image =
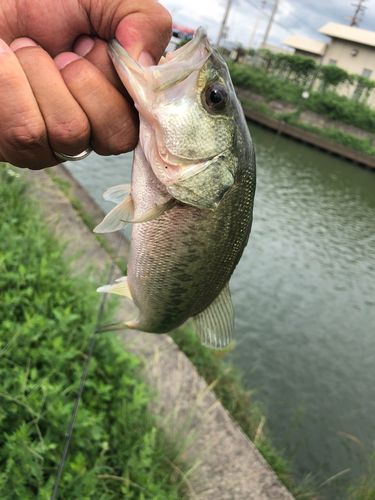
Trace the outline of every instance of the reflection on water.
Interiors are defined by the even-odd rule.
[[[337,434],[341,431],[356,436],[371,450],[375,434],[375,174],[306,146],[251,125],[251,130],[257,153],[258,179],[252,235],[248,247],[230,283],[236,315],[236,347],[229,356],[233,363],[244,370],[245,386],[263,388],[257,395],[267,403],[269,411],[269,424],[276,445],[285,448],[294,459],[299,477],[313,471],[323,480],[349,467],[353,478],[359,476],[364,455],[360,447],[348,439]],[[131,156],[124,155],[115,159],[94,157],[71,165],[71,171],[107,212],[113,205],[101,199],[102,192],[108,187],[130,181]]]

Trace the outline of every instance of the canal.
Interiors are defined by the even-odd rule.
[[[368,454],[374,451],[375,429],[375,174],[305,145],[250,124],[250,129],[257,153],[258,181],[254,213],[254,222],[249,244],[231,281],[231,287],[236,316],[236,346],[228,356],[235,366],[242,369],[244,385],[250,389],[257,389],[256,397],[266,404],[268,425],[271,431],[274,444],[293,460],[298,479],[313,473],[318,484],[347,469],[351,470],[329,484],[328,498],[343,498],[339,492],[353,478],[359,477],[363,473]],[[105,210],[109,211],[114,206],[102,199],[102,194],[108,187],[130,181],[132,154],[111,158],[103,158],[93,155],[85,160],[67,165],[71,172]],[[362,442],[367,451],[344,434],[351,435]]]

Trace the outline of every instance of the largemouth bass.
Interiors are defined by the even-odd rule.
[[[202,343],[210,348],[221,349],[227,346],[233,338],[234,314],[229,288],[229,280],[243,252],[250,234],[255,186],[255,159],[253,146],[241,106],[236,97],[227,66],[218,52],[210,45],[204,28],[199,28],[191,42],[165,58],[157,66],[143,67],[130,57],[117,41],[110,42],[109,49],[115,68],[132,98],[140,116],[140,139],[134,155],[131,185],[122,185],[109,189],[103,197],[118,204],[95,230],[99,232],[115,231],[133,223],[130,259],[128,265],[128,275],[114,284],[101,287],[98,291],[125,295],[133,300],[139,311],[138,317],[134,320],[104,327],[100,331],[130,328],[153,333],[166,333],[176,328],[192,317],[196,331]]]

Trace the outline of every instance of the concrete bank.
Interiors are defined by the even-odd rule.
[[[343,145],[338,144],[318,135],[307,131],[254,110],[249,107],[243,106],[244,113],[246,118],[265,127],[277,131],[277,134],[285,135],[319,148],[330,153],[334,154],[375,171],[375,157],[363,153]]]
[[[233,420],[187,358],[177,347],[168,335],[155,335],[132,331],[117,332],[125,347],[138,355],[143,362],[145,378],[157,391],[156,402],[152,410],[161,414],[163,423],[169,435],[177,440],[184,451],[184,457],[193,464],[194,472],[189,478],[190,484],[189,490],[191,499],[208,500],[293,500],[292,496],[280,482],[258,451]],[[76,213],[63,193],[43,171],[29,171],[28,176],[33,182],[32,194],[41,202],[47,223],[58,237],[67,242],[67,255],[73,258],[73,271],[83,275],[92,274],[96,282],[101,285],[111,261],[110,257]],[[125,298],[117,315],[117,320],[123,319],[131,313]],[[82,188],[65,172],[63,167],[59,167],[60,174],[73,185],[77,195]],[[89,205],[94,203],[87,194],[80,193],[86,200],[80,200]],[[114,279],[121,276],[120,270],[116,268]],[[96,207],[98,217],[100,209]]]

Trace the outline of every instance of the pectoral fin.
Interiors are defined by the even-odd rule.
[[[227,283],[222,291],[210,306],[193,318],[195,329],[200,339],[202,344],[212,349],[223,349],[233,340],[234,326],[234,312],[229,289],[229,283]]]
[[[156,205],[150,210],[129,221],[129,222],[134,223],[138,223],[147,222],[155,219],[162,215],[165,212],[169,210],[174,207],[176,203],[175,199],[171,198],[171,199],[161,205]]]
[[[94,232],[99,233],[103,233],[116,231],[124,228],[130,223],[130,219],[132,219],[134,212],[134,205],[131,194],[130,194],[117,205],[114,209],[109,212],[103,220],[94,230]]]
[[[127,196],[131,193],[131,184],[122,184],[110,188],[103,194],[103,198],[107,201],[110,201],[114,203],[118,204],[125,200]]]
[[[150,221],[156,219],[166,211],[172,208],[176,204],[176,200],[172,198],[160,205],[156,205],[150,210],[141,214],[134,218],[134,205],[131,194],[130,194],[122,201],[110,212],[107,215],[99,225],[93,231],[97,233],[103,233],[116,231],[124,228],[131,223],[141,223]],[[114,197],[110,200],[114,202]]]

